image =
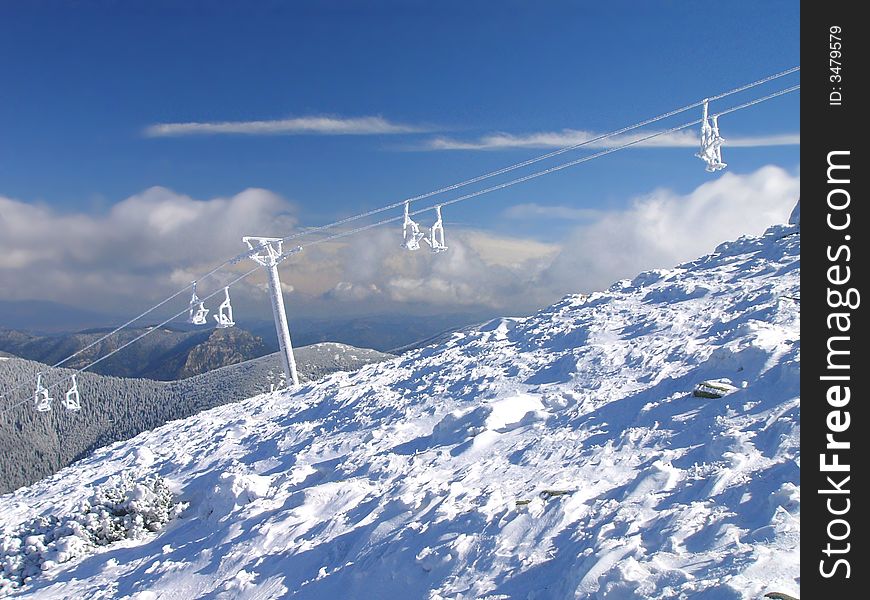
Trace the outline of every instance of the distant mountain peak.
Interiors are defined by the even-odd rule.
[[[215,329],[206,340],[194,346],[188,351],[183,366],[177,371],[177,378],[184,378],[204,373],[221,367],[240,363],[269,353],[262,339],[239,327]]]

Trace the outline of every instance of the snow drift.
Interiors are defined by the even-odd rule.
[[[45,480],[0,498],[0,523],[7,532],[38,516],[67,513],[112,475],[131,469],[165,479],[186,509],[160,532],[98,549],[98,553],[45,569],[16,593],[35,598],[319,598],[670,598],[674,597],[755,598],[768,591],[799,592],[799,227],[779,226],[758,237],[722,244],[713,254],[669,270],[650,271],[590,296],[570,296],[528,318],[504,318],[452,334],[447,340],[350,374],[340,373],[292,392],[264,395],[214,409],[109,447]],[[703,383],[723,392],[720,398],[692,394]]]

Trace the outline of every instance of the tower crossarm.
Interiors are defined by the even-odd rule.
[[[300,245],[286,252],[283,248],[284,239],[280,238],[276,238],[252,236],[246,236],[241,239],[249,246],[249,251],[244,255],[263,266],[270,267],[278,264],[291,255],[303,250]]]

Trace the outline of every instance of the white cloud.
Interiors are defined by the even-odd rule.
[[[240,236],[254,234],[271,235],[288,233],[294,228],[293,205],[265,189],[248,189],[232,197],[196,200],[161,187],[153,187],[116,204],[104,215],[65,214],[47,206],[22,202],[0,196],[0,275],[4,284],[0,290],[0,297],[7,299],[42,299],[121,312],[132,312],[119,306],[138,306],[180,288],[225,259],[244,251]]]
[[[503,211],[502,216],[509,219],[518,220],[541,219],[554,219],[566,221],[589,221],[604,216],[603,211],[595,209],[577,208],[560,205],[543,205],[535,203],[525,203],[512,206]]]
[[[331,265],[320,274],[332,273],[325,280],[334,282],[326,294],[329,300],[413,305],[428,304],[451,307],[482,305],[507,312],[518,312],[546,305],[567,293],[605,289],[613,282],[651,268],[667,268],[710,252],[719,243],[749,234],[761,234],[769,225],[786,222],[799,194],[799,178],[777,167],[768,166],[748,175],[727,173],[682,196],[664,188],[637,199],[622,210],[571,213],[570,207],[522,205],[519,212],[576,216],[579,223],[566,239],[550,244],[474,231],[447,228],[448,252],[434,256],[424,250],[412,254],[399,250],[398,230],[379,230],[361,238],[349,238],[346,244],[331,249],[329,262],[314,258],[311,265]]]
[[[423,249],[412,254],[400,248],[401,226],[375,229],[365,234],[308,247],[282,265],[281,274],[291,315],[436,310],[443,312],[484,307],[514,314],[549,304],[565,293],[592,291],[651,268],[669,267],[711,251],[718,243],[747,234],[760,234],[768,225],[785,222],[799,195],[799,177],[770,165],[746,176],[727,172],[683,196],[663,188],[634,200],[624,210],[570,213],[566,207],[526,204],[519,212],[577,216],[577,226],[566,238],[548,243],[445,225],[448,252],[435,255]],[[64,214],[49,207],[0,198],[0,300],[42,299],[104,310],[110,314],[134,314],[178,289],[225,259],[242,251],[241,235],[285,235],[295,230],[294,205],[264,189],[248,189],[232,197],[196,200],[163,188],[152,188],[120,202],[102,215]],[[232,291],[238,317],[269,317],[264,278],[259,275]],[[203,287],[205,293],[218,289],[233,275],[225,274]],[[173,302],[173,310],[184,309],[186,297]],[[250,268],[248,260],[235,271]]]
[[[374,230],[363,236],[354,236],[328,247],[314,246],[302,271],[293,270],[289,275],[311,282],[309,276],[316,270],[321,279],[320,297],[327,302],[358,303],[353,308],[359,311],[360,303],[371,310],[402,305],[408,310],[432,308],[443,310],[484,306],[510,310],[535,308],[539,302],[524,293],[543,264],[548,264],[558,250],[557,245],[469,230],[454,230],[448,223],[446,234],[449,251],[435,255],[424,248],[410,253],[400,247],[401,231],[398,227]]]
[[[562,148],[579,144],[598,138],[603,134],[587,131],[566,129],[558,132],[538,132],[520,135],[505,133],[492,133],[470,140],[463,140],[441,136],[428,140],[422,149],[431,150],[499,150],[523,148]],[[723,131],[726,137],[726,146],[741,147],[799,145],[800,137],[799,133],[749,137],[730,137]],[[684,130],[665,134],[636,144],[637,147],[695,147],[699,145],[699,136],[697,132]],[[603,149],[626,144],[653,133],[652,130],[614,136],[589,143],[583,147],[591,149]]]
[[[428,130],[422,127],[393,123],[379,116],[347,118],[328,116],[309,116],[303,117],[273,120],[205,122],[160,123],[148,126],[144,131],[145,137],[172,137],[194,135],[240,134],[247,135],[372,135],[416,133]]]
[[[785,223],[799,196],[799,178],[777,167],[768,166],[748,175],[726,174],[700,186],[687,195],[678,195],[666,189],[657,190],[634,201],[627,210],[610,212],[590,224],[577,228],[569,238],[563,242],[561,253],[540,276],[541,285],[558,293],[604,289],[615,281],[652,268],[665,268],[700,256],[710,251],[719,243],[749,234],[756,235],[772,224]]]

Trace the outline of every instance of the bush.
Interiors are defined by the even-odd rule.
[[[137,481],[132,473],[126,471],[100,487],[72,513],[64,516],[40,516],[11,531],[4,531],[0,537],[0,596],[22,587],[43,572],[55,566],[92,552],[97,548],[124,539],[137,539],[161,529],[185,507],[176,502],[164,479],[158,476],[147,476]]]

